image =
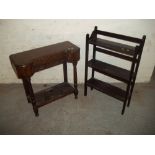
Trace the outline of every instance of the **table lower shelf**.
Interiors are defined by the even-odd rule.
[[[70,94],[74,93],[74,88],[68,83],[64,83],[66,82],[62,83],[61,83],[52,87],[45,89],[35,93],[36,104],[38,108],[39,107],[40,107],[45,105],[60,98],[64,97]]]
[[[108,95],[117,99],[121,101],[124,101],[125,99],[126,92],[123,90],[117,87],[102,81],[98,80],[94,78],[92,78],[87,81],[87,86],[91,87]]]

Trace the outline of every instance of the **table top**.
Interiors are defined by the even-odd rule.
[[[66,61],[67,62],[75,62],[79,60],[80,58],[80,48],[68,41],[64,41],[66,42],[63,42],[47,46],[26,51],[23,52],[10,55],[10,60],[13,68],[19,78],[23,75],[24,77],[25,75],[23,74],[32,74],[35,72],[51,67],[62,63]]]

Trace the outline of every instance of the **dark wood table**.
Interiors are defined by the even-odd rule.
[[[19,53],[10,55],[10,60],[13,68],[16,74],[19,79],[22,79],[24,87],[28,102],[32,104],[34,112],[36,116],[39,116],[38,109],[38,108],[58,99],[70,94],[74,93],[76,99],[78,95],[77,82],[77,69],[76,67],[78,62],[80,58],[80,48],[68,41],[63,42],[59,43],[56,44],[43,47],[26,51]],[[33,75],[35,73],[48,68],[53,67],[62,64],[63,64],[64,82],[57,85],[38,92],[34,93],[31,82],[31,78]],[[68,83],[67,68],[67,63],[71,63],[73,64],[74,80],[74,87],[73,87]]]

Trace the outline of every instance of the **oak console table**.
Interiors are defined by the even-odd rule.
[[[27,51],[15,54],[10,55],[10,60],[13,68],[18,78],[22,79],[24,87],[28,102],[32,104],[34,112],[36,116],[39,116],[38,109],[39,108],[53,101],[63,97],[70,94],[74,93],[76,99],[78,95],[77,82],[77,71],[76,67],[78,62],[80,58],[80,48],[68,41],[63,42],[55,44]],[[33,74],[40,71],[63,63],[64,82],[57,85],[53,87],[34,93],[31,82],[31,78]],[[73,87],[68,83],[67,68],[67,63],[71,63],[73,64],[74,80],[74,87]]]

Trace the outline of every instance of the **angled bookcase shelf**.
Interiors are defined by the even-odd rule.
[[[122,115],[125,111],[125,107],[130,105],[131,98],[135,82],[138,69],[146,37],[147,36],[143,36],[142,39],[123,35],[104,31],[98,30],[95,26],[94,30],[91,35],[87,34],[86,36],[86,40],[85,71],[85,77],[84,94],[86,97],[87,93],[87,87],[91,87],[91,89],[95,89],[99,91],[115,98],[123,102]],[[106,54],[131,62],[131,66],[129,70],[109,64],[103,61],[99,60],[96,59],[96,52],[98,52]],[[105,82],[94,78],[95,74],[95,72],[98,72],[105,75],[118,80],[125,83],[126,85],[126,89],[124,90],[122,89]],[[105,39],[102,39],[101,36],[108,37],[129,42],[135,43],[136,45],[134,46]],[[93,44],[93,55],[92,59],[89,60],[89,46]],[[92,74],[90,79],[88,79],[88,67],[92,69]]]

